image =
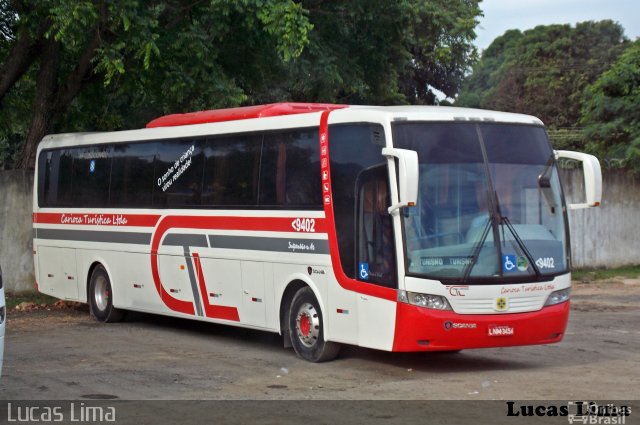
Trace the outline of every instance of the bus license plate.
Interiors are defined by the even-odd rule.
[[[512,326],[506,325],[489,325],[488,330],[488,335],[491,336],[513,336],[514,334],[514,329]]]

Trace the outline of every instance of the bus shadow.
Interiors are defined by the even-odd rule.
[[[531,360],[522,359],[523,355],[521,350],[517,359],[509,358],[511,348],[483,349],[448,352],[395,353],[345,345],[335,362],[353,362],[355,367],[360,363],[367,363],[367,368],[386,367],[396,367],[418,372],[441,373],[450,373],[503,370],[524,370],[540,368],[548,366],[534,359],[534,354],[530,355]],[[127,322],[130,326],[141,327],[138,331],[157,332],[168,331],[210,340],[214,338],[218,342],[241,348],[269,351],[269,355],[290,356],[292,361],[298,360],[293,350],[283,348],[282,336],[274,333],[231,326],[136,312],[127,314]],[[561,359],[556,359],[561,363]]]
[[[180,318],[137,312],[127,312],[126,323],[132,326],[139,326],[144,328],[148,331],[156,331],[160,332],[164,331],[177,332],[183,335],[188,335],[200,338],[210,338],[223,339],[224,344],[240,345],[248,343],[252,345],[262,345],[265,347],[283,348],[282,337],[278,334],[259,330],[201,321],[185,318]]]
[[[397,353],[373,350],[359,347],[344,347],[339,358],[343,360],[355,360],[387,366],[392,366],[405,369],[409,371],[447,374],[449,373],[495,371],[523,370],[536,369],[544,366],[534,361],[518,360],[506,358],[506,353],[496,357],[495,352],[490,353],[485,350],[469,350],[458,352],[431,352]]]

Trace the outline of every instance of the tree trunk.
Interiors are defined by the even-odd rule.
[[[52,39],[44,40],[40,61],[40,69],[37,77],[36,94],[31,122],[18,163],[18,168],[25,169],[35,168],[35,158],[37,146],[41,139],[53,129],[53,119],[56,107],[56,100],[57,82],[60,58],[60,43]]]
[[[18,38],[1,67],[0,72],[0,104],[7,93],[37,59],[38,59],[40,52],[42,37],[44,33],[51,23],[47,20],[39,24],[36,40],[32,38],[28,28],[22,28],[19,32]]]

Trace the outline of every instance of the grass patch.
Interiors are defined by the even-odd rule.
[[[12,309],[23,302],[33,303],[39,305],[43,304],[50,305],[55,303],[58,299],[49,296],[38,292],[32,291],[34,292],[23,292],[15,294],[11,293],[6,293],[6,303],[7,309]]]
[[[632,266],[626,266],[615,268],[591,268],[577,269],[572,271],[572,279],[579,281],[587,281],[609,279],[617,277],[630,278],[634,279],[636,278],[640,278],[640,265],[636,265]]]

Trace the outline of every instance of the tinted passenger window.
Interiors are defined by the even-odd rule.
[[[136,144],[120,144],[114,146],[110,196],[111,200],[111,206],[147,208],[151,206],[154,183],[154,161],[157,145],[156,143],[140,143]]]
[[[60,150],[54,151],[41,151],[38,162],[38,203],[40,207],[54,206],[57,202],[58,181],[58,177],[60,154]]]
[[[154,195],[153,200],[154,207],[162,207],[201,206],[204,155],[202,151],[202,140],[197,140],[163,141],[158,143],[159,148],[156,156],[155,167]]]
[[[88,207],[104,207],[109,205],[109,191],[111,168],[111,147],[103,146],[93,146],[84,148],[77,148],[73,150],[73,186],[72,201],[74,205],[80,205]]]
[[[205,138],[181,139],[106,145],[44,151],[40,154],[38,176],[38,199],[41,206],[156,208],[205,207],[245,207],[322,208],[321,198],[318,136],[317,128],[258,134],[246,134]]]
[[[309,130],[267,134],[264,139],[260,180],[260,205],[271,206],[284,206],[292,208],[298,208],[321,207],[321,197],[318,130]]]
[[[48,207],[73,206],[74,196],[73,166],[74,162],[74,153],[72,149],[60,149],[41,152],[39,159],[38,190],[39,205],[42,207]]]
[[[244,135],[233,137],[208,139],[204,152],[205,161],[203,199],[203,206],[256,206],[258,197],[258,179],[260,167],[260,159],[262,136],[258,135]]]
[[[73,153],[71,149],[65,149],[60,152],[59,161],[57,189],[57,200],[55,204],[57,206],[73,206],[73,180],[72,176],[73,164]]]

